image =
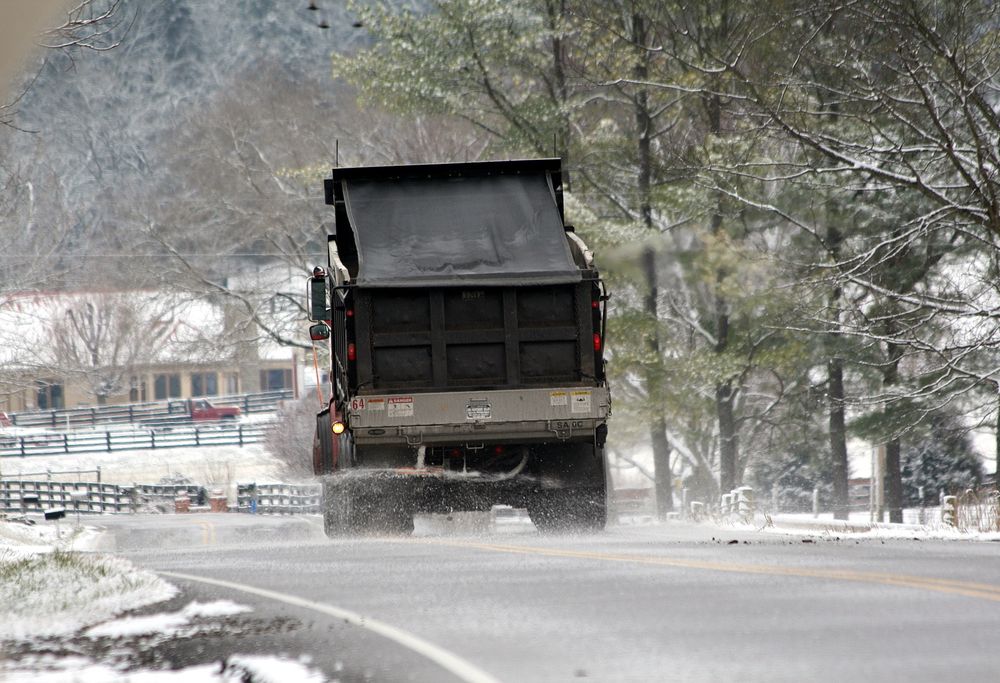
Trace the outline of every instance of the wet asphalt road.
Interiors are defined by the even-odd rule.
[[[416,537],[326,540],[318,518],[204,514],[120,517],[100,521],[108,530],[105,545],[140,565],[276,592],[279,596],[250,595],[238,586],[220,586],[170,578],[192,598],[224,597],[255,607],[255,615],[298,625],[270,638],[266,634],[249,643],[234,637],[225,647],[236,651],[261,650],[311,656],[313,664],[337,680],[410,681],[486,680],[517,681],[997,681],[1000,671],[1000,544],[988,542],[814,539],[676,523],[659,526],[613,528],[601,535],[545,537],[528,525],[512,526],[503,533],[469,535],[441,520],[419,524]],[[366,628],[369,619],[419,637],[468,666],[456,675],[423,653]],[[347,610],[362,617],[363,626],[334,614],[315,611],[318,607]],[[287,604],[282,596],[298,598],[301,604]]]

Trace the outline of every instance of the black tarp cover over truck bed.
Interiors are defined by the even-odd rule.
[[[343,238],[343,227],[349,227],[357,255],[357,285],[368,287],[402,287],[474,284],[478,286],[537,285],[580,282],[581,273],[574,263],[565,237],[562,217],[553,185],[560,178],[556,159],[556,180],[546,167],[519,162],[463,163],[459,172],[441,173],[442,166],[383,167],[373,174],[372,169],[335,169],[333,180],[336,184],[338,246]]]

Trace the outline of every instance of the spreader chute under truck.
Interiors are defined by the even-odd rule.
[[[604,451],[610,403],[603,362],[606,294],[589,249],[564,221],[562,173],[559,159],[335,169],[325,184],[326,203],[335,206],[335,233],[328,237],[329,267],[317,267],[310,282],[311,338],[330,343],[332,400],[317,417],[313,468],[322,479],[325,529],[330,536],[369,531],[410,532],[415,511],[487,510],[496,503],[526,508],[539,529],[599,529],[605,525],[607,473]]]

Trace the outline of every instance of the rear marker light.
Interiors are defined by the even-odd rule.
[[[343,422],[337,421],[332,423],[332,430],[334,434],[342,434],[346,428]]]
[[[356,348],[354,343],[349,343],[347,347],[347,357],[348,361],[352,361],[352,362],[356,360]]]
[[[598,300],[594,300],[593,302],[592,300],[592,309],[598,309],[600,304]]]
[[[594,333],[593,338],[594,349],[596,353],[597,352],[601,351],[601,337],[599,333]]]
[[[353,309],[346,309],[346,317],[350,318],[354,316],[354,312]]]

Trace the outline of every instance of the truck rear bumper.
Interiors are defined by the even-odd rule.
[[[605,424],[610,411],[610,397],[606,387],[572,387],[563,389],[540,389],[458,392],[356,397],[350,403],[346,419],[357,444],[404,444],[412,446],[514,440],[521,442],[588,439],[600,425]]]

